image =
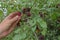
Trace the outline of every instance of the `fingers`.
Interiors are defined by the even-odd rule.
[[[20,19],[18,21],[14,22],[10,29],[8,30],[8,34],[11,33],[16,26]]]
[[[12,23],[16,21],[17,19],[18,21],[19,16],[17,16],[13,18],[10,20],[10,23]]]
[[[1,27],[3,31],[4,31],[10,28],[13,23],[17,21],[22,17],[17,15],[11,19],[6,19],[1,22],[1,25],[3,25],[3,27]],[[4,28],[4,29],[3,30],[3,28]]]
[[[3,22],[7,20],[9,20],[13,18],[19,14],[21,12],[12,12],[14,13],[9,13],[11,14],[7,16],[3,21]]]
[[[18,14],[15,12],[12,13],[11,12],[9,16],[8,14],[8,18],[11,17],[16,16]]]
[[[8,31],[8,34],[11,33],[16,26],[18,22],[19,22],[21,18],[17,18],[19,19],[17,20],[13,23]]]
[[[18,15],[17,15],[11,19],[10,18],[10,23],[12,23],[21,18],[22,14]],[[17,12],[17,14],[18,14],[18,13]]]
[[[6,31],[1,34],[0,33],[0,38],[7,36],[8,34],[12,32],[15,27],[16,26],[20,19],[18,19],[18,21],[14,22],[10,29]]]
[[[7,18],[11,19],[12,18],[16,16],[19,12],[14,12],[10,14]]]
[[[11,23],[15,22],[18,18],[22,18],[20,17],[22,16],[20,12],[16,12],[12,13],[6,18],[10,20],[10,24]]]
[[[14,29],[21,18],[22,15],[18,14],[20,15],[16,14],[20,12],[13,12],[15,13],[11,13],[7,18],[6,16],[5,21],[4,19],[2,23],[7,24],[3,26],[7,26],[4,28],[8,28],[9,26],[9,29],[3,32],[0,36],[0,38],[6,36],[7,35]],[[9,25],[8,26],[8,24],[9,24]]]

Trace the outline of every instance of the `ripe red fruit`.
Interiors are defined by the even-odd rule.
[[[39,35],[39,40],[44,40],[44,36],[43,35]]]
[[[17,15],[20,16],[21,16],[21,12],[17,12]],[[20,22],[19,24],[20,20],[17,24],[19,26],[20,26]]]
[[[20,16],[21,16],[21,12],[18,12],[17,15]]]
[[[27,8],[27,12],[30,12],[30,9],[32,8]]]
[[[28,11],[27,16],[30,17],[31,15],[30,11],[29,13]]]
[[[23,10],[23,13],[30,12],[30,8],[23,8],[22,12]]]
[[[24,14],[26,12],[26,8],[25,7],[22,11]]]

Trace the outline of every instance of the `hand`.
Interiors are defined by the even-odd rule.
[[[21,18],[21,14],[19,17],[18,13],[19,15],[19,12],[16,12],[12,13],[3,20],[0,25],[0,38],[2,38],[6,36],[14,30],[12,29],[14,29]]]

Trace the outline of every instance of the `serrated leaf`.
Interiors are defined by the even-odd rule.
[[[45,37],[47,30],[47,29],[43,29],[41,32],[43,36],[44,35]]]
[[[44,37],[47,31],[47,25],[45,21],[41,18],[39,18],[38,20],[37,18],[37,22],[41,25],[40,26],[42,29],[41,33],[42,33],[43,36],[44,34]]]
[[[35,32],[36,28],[36,26],[34,26],[33,28],[32,26],[32,31]]]
[[[47,28],[47,24],[46,23],[42,18],[38,18],[37,21],[40,25],[42,28]]]
[[[36,22],[33,18],[33,20],[29,20],[28,23],[32,26],[33,26],[37,23]]]

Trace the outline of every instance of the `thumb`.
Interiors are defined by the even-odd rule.
[[[10,23],[13,23],[18,20],[19,16],[16,16],[10,20]]]

